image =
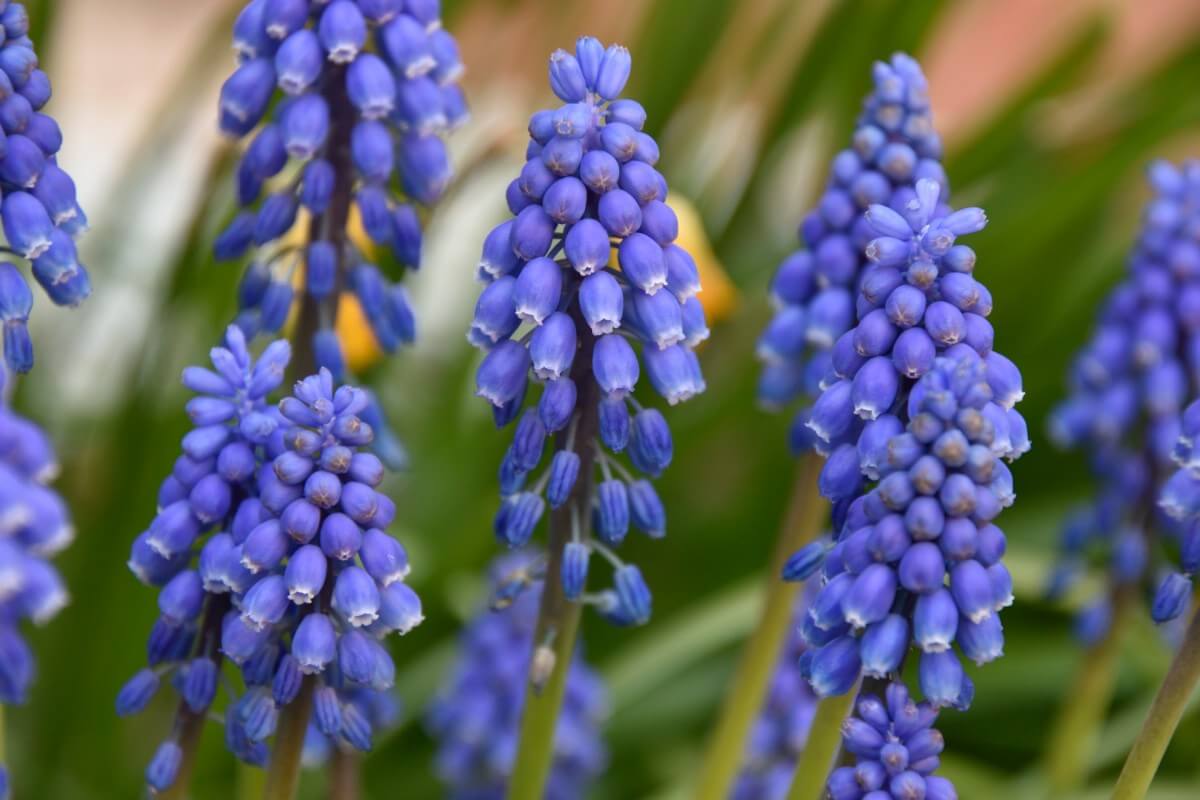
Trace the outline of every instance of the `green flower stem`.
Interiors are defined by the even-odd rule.
[[[1056,796],[1070,793],[1080,788],[1085,780],[1088,758],[1094,746],[1112,697],[1119,664],[1119,657],[1133,597],[1127,589],[1115,593],[1112,600],[1113,614],[1110,626],[1104,637],[1087,649],[1083,655],[1065,703],[1060,711],[1049,740],[1046,762],[1046,771],[1050,786]]]
[[[823,797],[827,779],[839,752],[841,743],[842,724],[850,712],[858,687],[856,686],[844,695],[824,698],[818,704],[804,749],[799,759],[787,800],[818,800]]]
[[[237,765],[236,780],[236,797],[240,800],[254,800],[261,797],[265,786],[265,774],[262,769],[239,761]]]
[[[1112,795],[1113,800],[1142,800],[1146,795],[1159,765],[1200,677],[1200,614],[1193,610],[1192,617],[1184,639],[1159,689],[1144,725],[1127,758]]]
[[[339,746],[334,749],[331,761],[328,796],[330,800],[358,800],[362,797],[361,774],[361,759],[358,754]]]
[[[791,624],[799,585],[782,581],[780,575],[784,564],[791,554],[815,538],[828,507],[819,496],[817,482],[823,460],[815,454],[809,454],[801,462],[791,494],[788,508],[765,579],[764,598],[758,623],[746,643],[737,669],[724,700],[717,725],[710,738],[697,787],[697,800],[725,800],[741,765],[748,733],[761,708]]]
[[[285,707],[280,718],[271,754],[263,796],[264,800],[295,800],[299,783],[301,759],[308,723],[312,709],[317,677],[305,676],[299,695]]]
[[[182,752],[182,760],[174,784],[159,795],[160,800],[185,800],[189,795],[191,779],[207,715],[193,712],[183,700],[178,704],[176,740]],[[229,607],[227,595],[210,597],[206,602],[198,640],[197,654],[205,654],[216,662],[219,670],[222,661],[220,646],[220,632],[221,622]]]
[[[538,800],[543,796],[555,749],[554,737],[580,621],[582,605],[565,599],[560,578],[562,551],[577,530],[585,541],[590,535],[591,505],[593,486],[591,478],[595,461],[595,439],[598,427],[597,410],[598,388],[590,371],[594,341],[592,335],[585,335],[574,362],[572,377],[580,388],[577,406],[580,410],[573,446],[580,458],[579,478],[569,500],[551,514],[547,570],[533,643],[534,651],[549,645],[554,653],[548,679],[543,686],[532,680],[527,687],[516,756],[508,796],[514,800]],[[568,445],[568,433],[562,432],[557,436],[556,447],[562,449]],[[588,329],[581,319],[575,319],[578,331]],[[573,318],[579,315],[577,307],[571,311]]]

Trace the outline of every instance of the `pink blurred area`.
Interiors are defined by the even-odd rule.
[[[145,140],[147,123],[160,122],[181,86],[191,100],[192,117],[184,128],[190,153],[212,152],[220,142],[213,123],[217,87],[233,61],[223,29],[241,4],[236,0],[60,0],[45,51],[55,77],[55,108],[65,129],[76,133],[67,143],[67,157],[76,171],[86,199],[106,197],[111,185]],[[949,6],[921,57],[927,70],[940,128],[951,143],[977,126],[1000,99],[1013,95],[1087,25],[1099,21],[1108,27],[1101,58],[1089,77],[1096,92],[1109,92],[1168,57],[1200,29],[1200,4],[1192,0],[1004,0],[961,0]],[[501,92],[520,103],[516,120],[541,96],[546,53],[586,32],[608,41],[636,41],[653,5],[647,0],[555,0],[480,0],[466,4],[452,20],[468,67],[468,89],[474,98]],[[772,79],[799,59],[809,38],[832,3],[825,0],[752,0],[737,4],[714,50],[713,67],[701,73],[696,83],[707,88],[720,79],[743,85],[767,107],[774,101]],[[768,24],[782,29],[755,76],[739,75],[735,65],[747,61]]]

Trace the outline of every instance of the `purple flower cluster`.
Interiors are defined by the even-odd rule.
[[[1070,371],[1070,395],[1051,416],[1050,434],[1059,445],[1085,451],[1099,487],[1094,500],[1067,520],[1062,536],[1060,564],[1053,574],[1050,594],[1064,594],[1089,561],[1107,561],[1111,587],[1088,604],[1078,619],[1077,630],[1086,642],[1103,636],[1111,618],[1111,595],[1121,586],[1136,590],[1153,585],[1159,572],[1153,542],[1158,535],[1186,550],[1190,541],[1186,525],[1171,517],[1186,517],[1186,478],[1177,478],[1164,485],[1173,470],[1172,457],[1188,460],[1190,444],[1176,450],[1184,406],[1196,393],[1195,375],[1200,364],[1200,247],[1195,240],[1200,227],[1200,162],[1186,162],[1181,168],[1160,160],[1149,167],[1148,176],[1154,195],[1143,212],[1142,228],[1130,255],[1128,273],[1109,295],[1087,345],[1077,354]],[[1178,612],[1165,594],[1155,604],[1154,617],[1162,622]],[[1178,600],[1183,589],[1182,576],[1168,577],[1167,594]],[[1161,489],[1167,513],[1160,513],[1156,502]]]
[[[843,748],[855,758],[854,766],[840,766],[832,772],[827,783],[827,796],[832,800],[912,800],[919,797],[928,800],[957,800],[957,793],[949,780],[932,774],[938,768],[944,744],[942,734],[932,727],[938,715],[937,709],[928,703],[914,703],[903,683],[892,683],[887,686],[883,698],[867,694],[857,701],[855,715],[847,719],[843,726]]]
[[[670,464],[674,446],[664,415],[633,398],[643,364],[653,389],[672,406],[704,391],[705,383],[693,348],[708,335],[693,258],[676,243],[678,220],[666,201],[667,182],[654,167],[660,153],[654,140],[642,130],[647,114],[638,102],[618,98],[630,74],[631,60],[627,49],[583,36],[572,55],[560,49],[550,57],[550,84],[564,105],[532,115],[526,164],[506,192],[513,218],[492,229],[484,243],[478,276],[487,284],[478,301],[468,339],[487,353],[477,372],[477,393],[490,402],[499,427],[519,418],[513,442],[499,471],[503,503],[494,523],[498,538],[513,549],[527,544],[547,505],[559,509],[575,491],[593,499],[595,542],[579,536],[563,552],[563,585],[568,598],[594,600],[608,617],[623,624],[644,622],[650,614],[650,596],[636,567],[622,564],[607,547],[623,541],[632,526],[655,538],[665,535],[665,510],[650,481],[636,476],[615,458],[624,450],[636,472],[655,478]],[[615,590],[584,598],[588,559],[594,548],[615,566]],[[542,465],[546,439],[557,433],[561,442],[543,473],[526,487],[526,479]],[[531,375],[542,391],[536,405],[523,412]],[[591,492],[592,466],[599,467],[600,481]]]
[[[234,24],[234,44],[241,64],[221,89],[221,129],[236,138],[253,134],[237,168],[237,200],[243,209],[215,242],[216,257],[225,261],[255,252],[240,286],[238,323],[248,334],[280,331],[293,305],[293,272],[301,267],[317,327],[311,346],[318,363],[340,380],[345,369],[341,346],[332,329],[338,297],[344,287],[354,292],[380,346],[389,353],[414,337],[413,315],[404,290],[350,240],[347,227],[352,209],[357,211],[369,240],[388,249],[399,267],[419,267],[423,232],[415,204],[431,205],[449,184],[451,171],[442,135],[468,117],[464,97],[457,83],[463,69],[454,37],[441,26],[439,0],[250,0]],[[302,247],[279,240],[305,216],[309,230]]]
[[[1181,433],[1174,450],[1174,459],[1179,467],[1164,484],[1159,500],[1162,510],[1179,523],[1178,550],[1179,569],[1168,573],[1159,585],[1152,606],[1152,615],[1156,622],[1163,623],[1180,617],[1190,608],[1193,597],[1195,575],[1200,569],[1200,401],[1194,401],[1183,412],[1180,422]]]
[[[860,673],[884,679],[900,671],[911,644],[921,651],[920,684],[927,699],[935,705],[968,706],[973,688],[952,648],[956,641],[965,656],[981,664],[1001,655],[1003,639],[997,611],[1011,602],[1011,580],[1002,562],[1006,537],[991,521],[1013,500],[1011,473],[1000,459],[1015,459],[1030,448],[1025,422],[1013,406],[1022,396],[1020,373],[1012,362],[993,350],[988,290],[972,276],[976,255],[956,237],[981,229],[986,221],[980,209],[950,210],[938,202],[940,188],[935,181],[920,179],[899,208],[873,205],[866,216],[879,234],[865,249],[873,266],[864,274],[857,303],[858,325],[840,336],[832,351],[832,374],[806,423],[830,454],[820,476],[820,491],[834,502],[835,543],[816,542],[795,554],[784,569],[784,579],[801,580],[821,569],[822,585],[802,630],[812,650],[805,657],[805,672],[818,695],[842,694],[852,689]]]
[[[58,467],[48,439],[35,424],[0,406],[0,704],[23,703],[34,674],[33,655],[20,630],[21,624],[28,620],[40,625],[52,618],[67,602],[67,593],[50,559],[72,541],[73,531],[66,506],[49,484],[57,475]]]
[[[816,208],[805,217],[799,231],[804,246],[787,257],[779,267],[771,286],[771,298],[777,313],[760,338],[757,353],[765,364],[758,390],[760,402],[773,409],[787,405],[799,396],[817,396],[831,363],[830,348],[855,322],[855,298],[861,276],[869,263],[863,251],[877,234],[865,217],[869,206],[886,202],[900,209],[906,200],[898,192],[909,193],[918,179],[933,179],[945,189],[948,184],[940,162],[942,145],[932,125],[926,81],[917,62],[905,54],[895,54],[890,61],[874,64],[874,91],[867,97],[850,146],[833,158],[828,184]],[[812,437],[806,426],[809,408],[798,412],[791,433],[793,449],[798,453],[811,447]]]
[[[380,458],[361,450],[372,441],[373,429],[358,416],[369,402],[363,390],[335,384],[327,369],[296,384],[293,394],[272,407],[266,399],[281,383],[291,350],[285,341],[271,343],[255,363],[239,326],[229,326],[223,347],[212,349],[213,370],[193,366],[184,371],[184,384],[198,394],[187,406],[196,427],[183,438],[183,452],[159,493],[160,513],[133,545],[129,566],[144,583],[159,587],[159,618],[149,636],[148,665],[127,683],[116,700],[119,715],[135,713],[147,704],[167,674],[181,697],[181,714],[204,716],[214,702],[224,659],[239,667],[247,690],[225,707],[226,743],[237,757],[252,764],[263,764],[280,710],[312,684],[315,727],[329,740],[369,750],[374,727],[386,720],[369,701],[372,693],[391,689],[395,666],[380,640],[391,632],[405,633],[422,620],[419,597],[402,581],[408,572],[408,557],[399,543],[384,532],[396,514],[393,502],[376,489],[385,474]],[[174,782],[180,763],[180,745],[173,734],[146,770],[149,784],[159,792]]]
[[[781,654],[770,684],[764,705],[750,733],[743,766],[730,796],[732,800],[785,800],[795,772],[797,762],[805,746],[816,709],[817,700],[800,669],[799,661],[807,647],[798,632],[807,613],[810,592],[806,592],[796,604],[793,630]]]
[[[427,725],[440,743],[437,771],[449,788],[449,797],[459,800],[499,800],[505,796],[515,757],[522,708],[525,701],[534,634],[544,576],[537,560],[521,553],[501,559],[493,568],[494,596],[500,600],[470,623],[463,634],[458,664],[427,712]],[[587,795],[589,786],[607,764],[607,753],[600,736],[600,726],[608,711],[604,683],[576,652],[566,677],[566,696],[553,743],[554,755],[544,797],[548,800],[572,800]]]
[[[77,202],[74,181],[58,164],[56,156],[63,144],[62,132],[54,119],[41,111],[52,95],[49,79],[41,69],[29,32],[29,19],[23,3],[0,3],[0,199],[0,221],[6,240],[5,252],[30,261],[32,275],[55,305],[76,306],[90,294],[90,281],[85,267],[80,263],[73,238],[87,228],[86,217]],[[5,365],[17,373],[27,372],[34,365],[33,347],[26,327],[34,298],[25,279],[13,263],[0,263],[0,317]]]

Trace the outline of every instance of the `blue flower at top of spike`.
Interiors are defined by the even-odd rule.
[[[282,383],[291,348],[283,340],[269,345],[257,361],[252,358],[240,327],[229,326],[222,346],[211,350],[212,369],[189,366],[183,373],[183,384],[197,395],[186,404],[194,428],[182,438],[182,453],[158,492],[159,511],[148,529],[135,539],[127,565],[142,583],[159,588],[159,617],[148,636],[146,665],[122,687],[115,704],[118,715],[136,714],[149,703],[165,678],[180,695],[180,718],[202,720],[216,700],[224,654],[221,645],[222,628],[237,620],[235,606],[241,604],[255,577],[245,563],[245,546],[274,516],[260,498],[259,473],[284,448],[282,418],[266,399]],[[179,766],[180,744],[174,734],[162,744],[147,770],[147,781],[156,792],[173,785]],[[267,749],[260,739],[251,739],[238,715],[230,711],[226,739],[233,753],[252,764],[266,763]],[[247,683],[257,674],[246,672]]]
[[[867,694],[857,701],[855,714],[843,723],[843,749],[854,757],[854,765],[838,767],[830,774],[826,789],[829,800],[910,800],[915,797],[930,800],[957,800],[957,793],[949,780],[932,774],[939,767],[944,741],[941,733],[932,727],[939,712],[927,703],[915,703],[902,683],[888,684],[882,698]]]
[[[915,182],[921,178],[934,180],[946,190],[947,180],[940,162],[942,145],[933,128],[925,78],[917,62],[905,54],[895,54],[890,61],[874,64],[874,89],[865,102],[850,146],[833,158],[828,184],[816,208],[806,216],[799,230],[804,247],[789,255],[779,267],[771,285],[771,298],[777,312],[759,340],[758,355],[766,363],[759,384],[759,401],[771,408],[783,407],[802,395],[816,396],[830,367],[830,351],[838,337],[853,326],[855,319],[855,297],[861,276],[869,264],[863,250],[877,234],[865,215],[872,204],[888,204],[901,209],[911,198]],[[800,409],[792,428],[792,448],[798,452],[812,446],[812,435],[805,426],[810,409]]]
[[[77,201],[75,186],[69,174],[57,164],[57,155],[63,144],[62,132],[54,119],[42,110],[52,94],[48,76],[39,67],[38,56],[28,35],[29,20],[23,3],[0,3],[0,131],[0,192],[0,223],[6,240],[5,253],[30,261],[32,275],[55,305],[76,306],[90,294],[90,281],[85,267],[80,263],[73,239],[87,228],[86,218]],[[3,340],[4,362],[14,372],[25,373],[33,366],[33,350],[26,325],[34,300],[26,280],[13,263],[0,263],[0,330]]]
[[[1185,475],[1190,453],[1189,439],[1177,450],[1184,405],[1200,391],[1200,247],[1195,236],[1200,227],[1200,162],[1190,161],[1178,167],[1160,160],[1150,165],[1148,175],[1154,195],[1143,212],[1142,227],[1130,256],[1127,273],[1105,301],[1089,341],[1078,353],[1069,372],[1070,396],[1053,412],[1049,433],[1060,446],[1081,449],[1087,455],[1098,487],[1093,500],[1068,519],[1062,533],[1060,562],[1049,589],[1052,595],[1064,594],[1089,562],[1107,563],[1109,588],[1085,605],[1076,628],[1086,643],[1103,637],[1111,618],[1113,597],[1119,590],[1152,591],[1161,573],[1158,539],[1179,547],[1187,572],[1188,548],[1193,544],[1189,523],[1172,517],[1188,518]],[[1159,622],[1177,615],[1185,592],[1183,575],[1169,575],[1152,610]],[[1169,480],[1173,456],[1183,459],[1185,469]],[[1164,514],[1155,503],[1161,490]]]
[[[416,205],[429,206],[441,197],[452,175],[442,134],[466,120],[467,110],[458,81],[463,71],[455,38],[441,26],[439,0],[403,3],[360,0],[250,0],[234,24],[234,44],[240,64],[220,92],[220,125],[227,135],[250,138],[237,169],[237,200],[242,209],[214,243],[217,259],[228,260],[254,254],[240,286],[238,323],[249,334],[280,331],[294,303],[294,270],[304,268],[305,305],[316,332],[311,346],[318,364],[343,379],[343,350],[332,327],[343,288],[355,294],[380,346],[389,353],[413,338],[413,316],[403,289],[350,238],[351,211],[356,211],[370,242],[387,249],[398,267],[419,267],[423,232]],[[297,224],[307,225],[307,232],[293,241],[284,237]]]
[[[817,700],[800,670],[800,659],[807,647],[798,632],[807,613],[810,592],[806,591],[797,601],[794,616],[795,624],[779,658],[763,707],[750,733],[743,767],[731,794],[731,800],[784,800],[790,787],[799,757],[804,748],[816,708]]]
[[[57,464],[47,436],[34,424],[0,405],[0,704],[23,703],[34,674],[33,655],[19,627],[26,621],[42,624],[52,618],[67,602],[67,594],[60,577],[49,560],[71,542],[74,533],[63,499],[48,485],[57,475]]]
[[[667,182],[655,168],[659,147],[643,129],[646,113],[638,102],[618,97],[630,73],[630,52],[583,36],[573,55],[559,49],[550,57],[550,84],[564,105],[532,115],[526,164],[506,192],[513,218],[495,227],[485,241],[477,275],[487,284],[478,300],[468,339],[487,353],[476,374],[477,394],[490,402],[499,427],[519,418],[513,442],[499,471],[503,503],[494,523],[497,537],[510,547],[523,547],[530,539],[547,505],[563,507],[574,494],[594,520],[595,541],[577,535],[561,555],[563,588],[569,598],[594,601],[608,618],[623,624],[643,623],[650,614],[650,595],[637,568],[620,562],[608,547],[622,542],[631,525],[656,538],[665,534],[665,511],[649,480],[637,477],[615,457],[625,450],[634,470],[653,479],[669,465],[674,448],[664,415],[632,397],[643,367],[654,390],[671,405],[687,400],[706,388],[693,347],[709,335],[696,293],[701,289],[693,257],[675,243],[679,224],[667,201]],[[595,549],[615,566],[614,590],[584,597],[588,558]],[[557,432],[560,444],[539,476],[526,480],[543,466],[546,439]],[[523,411],[531,374],[541,391],[535,406]],[[576,508],[574,526],[584,527]]]
[[[934,706],[968,706],[974,689],[952,647],[979,665],[1003,655],[1003,634],[998,612],[1012,602],[1012,580],[1001,559],[1006,549],[1005,535],[992,521],[1014,499],[1011,473],[1001,459],[1017,455],[1010,417],[990,383],[987,362],[968,347],[952,348],[914,386],[899,412],[907,422],[902,431],[896,415],[886,438],[864,432],[858,448],[838,449],[829,461],[822,488],[836,497],[843,487],[829,483],[835,476],[847,484],[859,485],[859,458],[871,465],[874,487],[859,491],[843,513],[841,533],[833,543],[817,542],[796,553],[792,561],[805,564],[788,577],[805,578],[821,567],[821,584],[801,631],[812,651],[801,667],[817,695],[845,694],[861,674],[884,679],[898,674],[912,646],[920,652],[919,681],[923,694]]]
[[[493,567],[493,606],[471,621],[461,637],[458,663],[428,710],[427,725],[439,742],[437,770],[454,800],[500,800],[504,797],[515,759],[522,707],[524,703],[544,569],[534,557],[520,553],[500,559]],[[566,699],[553,743],[554,755],[544,797],[548,800],[572,800],[583,796],[607,763],[607,753],[600,736],[600,726],[608,710],[604,683],[577,652],[566,676]]]

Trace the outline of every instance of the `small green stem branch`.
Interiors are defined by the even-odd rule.
[[[1133,597],[1130,591],[1117,591],[1112,600],[1113,615],[1110,626],[1104,637],[1084,652],[1069,692],[1051,733],[1047,748],[1046,771],[1050,786],[1056,796],[1066,795],[1081,787],[1086,777],[1087,763],[1111,700],[1117,674],[1122,643]]]
[[[818,800],[823,797],[827,778],[834,764],[841,745],[842,725],[849,713],[858,690],[857,686],[844,695],[825,698],[819,702],[804,749],[799,759],[787,800]]]
[[[580,414],[573,446],[581,461],[579,476],[569,501],[551,513],[547,569],[533,644],[534,654],[549,642],[553,652],[553,661],[548,680],[541,687],[531,681],[527,686],[517,751],[508,796],[512,800],[541,800],[555,751],[555,733],[581,616],[582,605],[565,599],[560,576],[563,547],[572,539],[573,526],[578,525],[585,540],[589,537],[593,483],[592,476],[596,455],[594,442],[598,427],[597,412],[598,388],[591,373],[593,337],[585,335],[575,358],[572,376],[580,388],[577,406]],[[568,446],[566,432],[558,434],[555,447],[562,449]],[[587,331],[587,326],[578,318],[577,330]]]
[[[1127,758],[1112,795],[1113,800],[1141,800],[1146,796],[1159,765],[1195,688],[1200,679],[1200,614],[1193,611],[1192,618],[1182,643],[1159,689],[1144,725]]]
[[[760,618],[745,647],[721,708],[719,719],[709,741],[695,795],[698,800],[725,800],[741,765],[750,728],[761,708],[793,618],[799,584],[784,582],[780,577],[783,566],[790,555],[816,537],[828,506],[819,496],[816,483],[823,462],[818,455],[810,454],[801,461],[784,520],[765,578],[764,597]]]

